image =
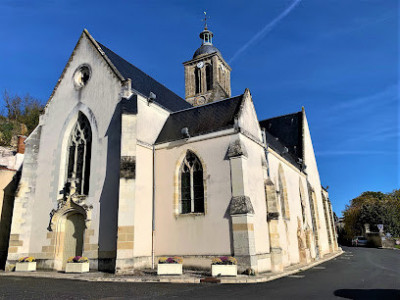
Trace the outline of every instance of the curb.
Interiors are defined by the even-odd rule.
[[[341,250],[339,252],[335,254],[330,257],[317,261],[305,266],[300,267],[296,269],[284,272],[274,275],[266,276],[259,278],[247,278],[239,279],[241,278],[235,279],[229,279],[221,278],[221,283],[229,284],[230,283],[259,283],[272,281],[278,279],[304,271],[305,271],[325,262],[329,261],[343,254],[344,252],[345,251]]]
[[[63,273],[55,273],[51,272],[45,273],[33,273],[23,272],[19,273],[13,272],[0,272],[0,276],[19,277],[42,278],[62,279],[71,280],[76,280],[90,282],[120,282],[143,283],[177,283],[196,284],[200,284],[203,278],[195,277],[160,277],[154,278],[146,277],[148,278],[132,277],[91,277],[82,277],[82,275],[77,275],[67,276]],[[218,278],[220,284],[232,284],[255,283],[259,283],[272,281],[278,279],[304,271],[331,260],[343,254],[345,252],[340,249],[340,251],[329,257],[312,263],[308,265],[299,267],[295,269],[277,274],[261,275],[253,277],[242,275],[244,277],[222,277]]]

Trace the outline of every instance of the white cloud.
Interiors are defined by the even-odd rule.
[[[371,95],[343,101],[337,105],[332,107],[332,109],[339,110],[345,110],[361,108],[364,109],[367,107],[385,105],[398,99],[399,86],[395,85],[392,85],[381,91]]]
[[[229,63],[231,63],[236,59],[244,52],[245,52],[250,45],[260,40],[269,32],[284,18],[302,1],[300,0],[294,0],[290,6],[285,9],[282,13],[269,23],[256,34],[245,44],[237,51],[229,61]]]

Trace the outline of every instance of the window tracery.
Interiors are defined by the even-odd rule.
[[[299,190],[300,200],[302,215],[303,224],[307,223],[306,222],[306,206],[305,201],[304,190],[301,181],[299,181]]]
[[[181,214],[194,213],[204,213],[204,193],[203,172],[203,168],[201,163],[198,157],[192,152],[188,151],[183,161],[180,169],[181,177]]]
[[[80,113],[79,114],[77,122],[71,134],[68,145],[68,155],[67,178],[67,182],[76,181],[76,190],[79,195],[88,195],[89,187],[90,167],[92,134],[90,124],[84,114]]]

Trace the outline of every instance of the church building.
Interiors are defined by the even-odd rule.
[[[160,256],[183,256],[184,267],[210,268],[211,258],[224,255],[237,257],[239,272],[251,267],[257,272],[281,272],[285,267],[295,264],[308,264],[338,249],[329,194],[321,184],[305,110],[267,119],[257,117],[251,92],[247,89],[240,95],[231,95],[231,68],[213,43],[213,33],[206,28],[200,34],[201,44],[191,59],[184,62],[185,100],[93,38],[88,31],[84,30],[48,101],[37,127],[25,141],[25,155],[21,177],[15,198],[8,249],[7,266],[13,266],[19,257],[32,256],[36,257],[38,269],[64,270],[68,257],[81,255],[89,257],[91,270],[125,273],[154,266]]]

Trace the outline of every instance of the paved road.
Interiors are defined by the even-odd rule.
[[[242,299],[307,299],[400,299],[400,251],[391,250],[360,248],[344,248],[345,253],[337,258],[307,271],[271,282],[247,285],[183,284],[125,283],[115,283],[85,282],[69,280],[31,278],[11,277],[0,277],[0,299],[95,299],[152,298],[213,299],[217,298]]]

